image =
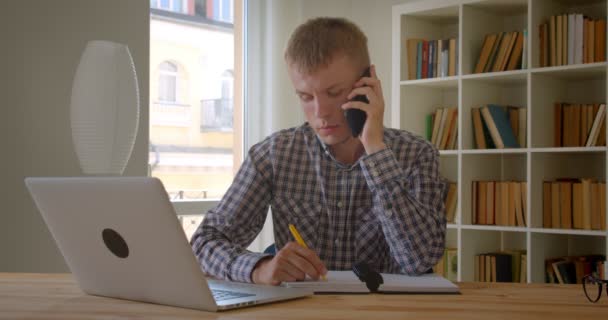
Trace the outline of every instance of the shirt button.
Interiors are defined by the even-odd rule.
[[[375,167],[375,163],[373,162],[371,162],[367,165],[372,168]]]
[[[392,215],[392,210],[387,210],[386,212],[385,210],[385,214],[387,217],[391,217]]]
[[[334,242],[334,243],[337,247],[339,245],[339,241],[337,238]]]
[[[378,175],[379,175],[377,170],[372,170],[371,173],[374,177],[378,177]]]
[[[343,205],[341,201],[340,200],[337,204],[338,209],[339,208],[342,208]]]

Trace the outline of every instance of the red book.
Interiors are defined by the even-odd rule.
[[[425,41],[423,42],[422,55],[422,70],[421,74],[423,79],[428,78],[428,73],[429,53],[429,41]]]

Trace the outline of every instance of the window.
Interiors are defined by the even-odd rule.
[[[233,131],[233,85],[234,79],[232,70],[226,70],[218,80],[221,84],[221,97],[218,99],[209,99],[200,101],[202,110],[201,117],[201,131],[211,131],[215,130],[224,131]]]
[[[150,3],[150,8],[165,10],[174,12],[179,13],[183,13],[185,7],[183,1],[185,0],[151,0]]]
[[[212,13],[211,18],[215,20],[231,23],[233,22],[233,15],[232,0],[212,0]]]
[[[149,159],[150,175],[157,177],[163,182],[187,233],[191,233],[203,213],[221,198],[229,186],[242,160],[242,137],[235,133],[242,132],[239,119],[242,113],[242,105],[234,102],[244,100],[239,97],[240,91],[235,89],[242,78],[242,67],[234,62],[242,59],[240,45],[236,39],[241,39],[242,19],[235,18],[234,3],[242,4],[242,0],[188,0],[184,1],[168,0],[151,0],[150,39],[150,128]],[[216,6],[221,9],[216,19],[210,16]],[[182,10],[180,15],[170,12]]]
[[[158,101],[177,102],[177,89],[178,69],[176,65],[167,61],[165,61],[160,64],[159,71],[159,76]]]

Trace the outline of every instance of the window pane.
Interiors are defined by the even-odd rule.
[[[183,20],[156,10],[151,12],[150,45],[150,152],[149,156],[150,174],[161,179],[172,199],[195,200],[220,198],[229,186],[240,162],[240,152],[234,153],[241,148],[241,139],[233,134],[241,131],[234,127],[235,112],[241,112],[241,106],[235,106],[235,80],[239,71],[235,69],[235,38],[233,25],[220,25],[204,16],[208,9],[206,1],[196,1],[192,8],[184,8]],[[228,1],[228,8],[232,7],[234,1]],[[212,5],[221,3],[213,0]],[[174,4],[180,1],[172,0]]]

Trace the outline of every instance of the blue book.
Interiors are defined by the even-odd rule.
[[[506,109],[498,105],[489,104],[485,107],[482,107],[481,111],[483,119],[487,126],[497,148],[520,148],[517,139],[511,127],[507,111]]]

